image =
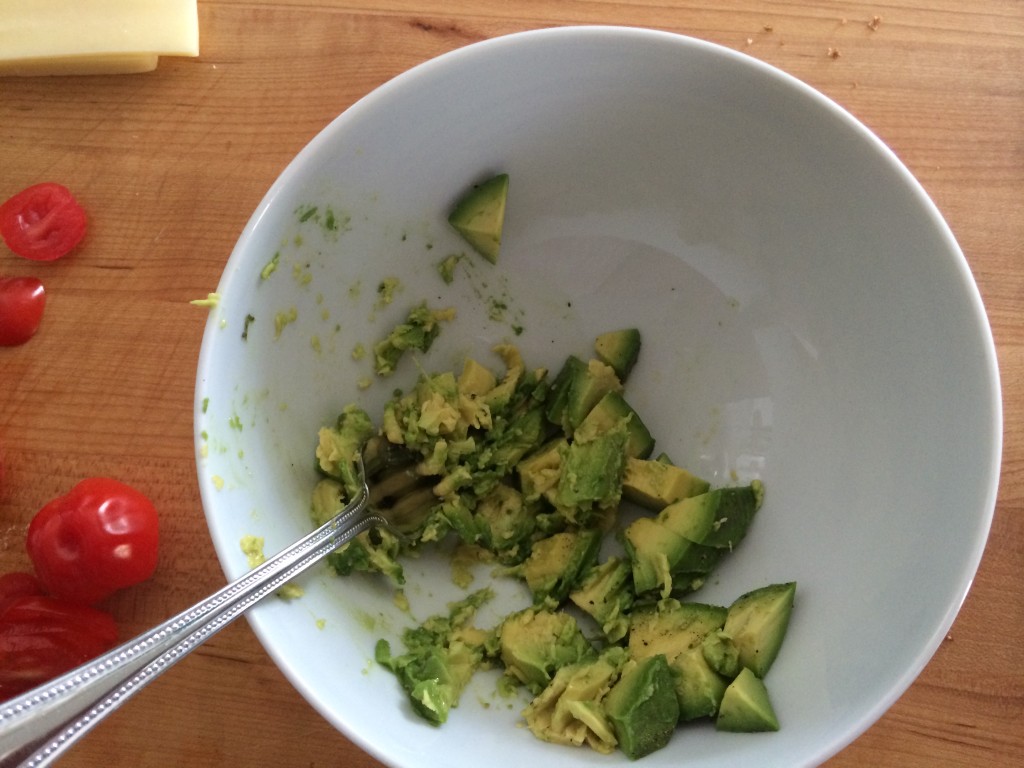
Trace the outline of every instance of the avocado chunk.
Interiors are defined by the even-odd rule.
[[[440,333],[441,328],[440,323],[454,319],[455,313],[454,308],[432,309],[424,302],[409,311],[405,321],[395,326],[389,334],[374,345],[374,370],[381,377],[390,376],[394,371],[399,361],[406,351],[412,350],[427,352]]]
[[[705,576],[712,571],[721,559],[727,554],[728,550],[711,547],[691,542],[683,555],[676,564],[677,574],[675,574],[676,580],[686,575],[697,576]]]
[[[505,669],[506,677],[523,685],[535,695],[541,692],[551,681],[557,670],[587,658],[593,653],[593,649],[581,631],[575,618],[565,612],[536,608],[531,608],[511,614],[503,621],[498,630],[498,652]]]
[[[567,436],[571,436],[596,404],[609,392],[622,392],[623,387],[613,368],[595,359],[591,359],[582,367],[574,366],[565,397],[564,410],[562,414],[561,424]]]
[[[353,404],[343,408],[337,419],[334,427],[322,427],[318,433],[318,444],[315,452],[318,472],[341,482],[348,498],[354,497],[359,491],[361,486],[356,471],[356,456],[375,432],[374,426],[367,412]]]
[[[499,483],[487,494],[479,500],[473,513],[477,536],[476,540],[468,543],[479,543],[486,549],[498,556],[499,561],[509,563],[521,561],[520,553],[524,554],[529,551],[529,540],[534,531],[536,523],[536,512],[530,505],[526,504],[520,492],[505,483]]]
[[[591,523],[593,509],[613,510],[617,507],[621,498],[623,472],[625,460],[625,447],[628,437],[624,423],[620,423],[613,429],[585,440],[581,439],[574,440],[563,450],[555,506],[564,512],[571,523],[586,524]]]
[[[722,731],[747,732],[779,731],[779,723],[769,698],[767,690],[762,680],[748,668],[744,668],[725,690],[716,721],[716,728]]]
[[[594,657],[560,668],[546,688],[527,706],[523,713],[527,726],[536,737],[549,742],[573,746],[587,745],[600,753],[607,754],[613,752],[616,745],[616,735],[602,702],[629,656],[622,647],[613,646]]]
[[[740,663],[761,679],[767,673],[777,656],[787,631],[795,596],[796,582],[789,582],[769,585],[749,592],[739,597],[729,608],[723,631],[730,636],[738,651]]]
[[[561,369],[552,382],[546,402],[546,419],[555,426],[562,427],[571,384],[586,368],[586,363],[574,355],[570,355],[563,364]]]
[[[527,584],[536,605],[556,606],[564,600],[585,571],[595,562],[601,543],[600,531],[588,530],[558,532],[534,543],[531,553],[522,565],[520,571]]]
[[[472,187],[458,202],[449,216],[448,222],[467,242],[478,253],[492,263],[496,263],[501,244],[509,182],[508,174],[502,173]]]
[[[630,563],[613,555],[602,563],[592,566],[583,576],[579,584],[569,595],[570,600],[583,611],[591,616],[600,625],[606,640],[612,643],[618,642],[626,636],[629,624],[628,612],[636,599],[632,588]]]
[[[568,441],[562,436],[550,441],[534,452],[522,459],[516,466],[521,491],[525,500],[531,502],[544,498],[553,503],[557,490],[561,473],[563,453],[568,449]]]
[[[726,679],[713,670],[704,657],[703,646],[706,638],[722,628],[728,614],[725,607],[710,604],[683,602],[671,598],[632,611],[628,645],[631,657],[638,660],[663,653],[676,674],[675,687],[681,722],[715,714],[728,683]]]
[[[677,535],[697,544],[703,543],[714,526],[717,504],[713,501],[720,498],[720,492],[712,491],[677,501],[665,507],[657,516],[658,522]]]
[[[686,470],[660,459],[648,460],[643,457],[638,456],[627,458],[622,480],[623,486],[622,494],[624,498],[649,510],[658,511],[678,500],[704,493],[709,490],[710,484],[695,476]]]
[[[729,635],[722,630],[707,634],[702,643],[701,649],[705,660],[712,669],[723,676],[729,678],[735,678],[743,667],[740,662],[738,648]]]
[[[404,655],[392,656],[389,642],[380,639],[375,650],[375,660],[395,674],[408,696],[413,709],[423,718],[436,725],[446,722],[450,709],[457,706],[461,693],[484,658],[487,634],[469,626],[471,619],[479,607],[494,596],[492,590],[484,589],[473,593],[463,600],[449,606],[449,615],[432,616],[420,626],[408,629],[403,633]]]
[[[667,598],[655,604],[637,608],[632,612],[628,644],[631,656],[640,659],[661,653],[665,654],[671,664],[679,653],[692,649],[700,651],[703,641],[708,634],[723,628],[728,614],[728,608],[710,604],[691,602],[681,602],[673,598]]]
[[[699,543],[709,546],[731,550],[742,541],[755,514],[759,509],[763,500],[763,486],[760,480],[754,480],[747,486],[717,489],[708,493],[708,503],[714,506],[712,529]]]
[[[612,391],[605,394],[594,406],[575,430],[574,437],[578,440],[585,440],[590,436],[600,434],[615,428],[619,422],[625,421],[627,434],[625,450],[626,456],[645,460],[653,451],[655,442],[650,432],[637,413],[626,401],[620,393]]]
[[[660,587],[662,597],[667,597],[672,587],[672,577],[678,562],[692,543],[669,530],[652,518],[642,517],[631,522],[622,533],[622,543],[631,563],[635,591],[638,596],[654,590]]]
[[[620,380],[625,381],[637,361],[641,345],[641,334],[635,327],[603,333],[595,338],[595,353],[597,358],[614,369]]]
[[[640,661],[632,660],[625,665],[618,681],[605,697],[605,711],[614,728],[619,747],[631,759],[638,759],[663,747],[668,743],[679,720],[679,704],[676,694],[673,674],[664,655],[659,654]]]

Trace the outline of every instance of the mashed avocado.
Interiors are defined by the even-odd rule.
[[[440,323],[454,318],[455,310],[450,308],[437,310],[431,310],[425,302],[410,310],[405,322],[398,325],[384,338],[374,346],[374,370],[380,376],[387,376],[393,373],[398,362],[407,350],[427,351],[440,332]],[[394,287],[385,292],[389,304]]]

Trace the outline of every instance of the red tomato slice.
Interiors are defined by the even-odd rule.
[[[35,334],[41,321],[45,305],[45,291],[41,281],[32,277],[16,277],[14,278],[0,278],[0,346],[17,346],[25,343]]]
[[[22,598],[29,596],[38,596],[43,594],[42,586],[34,575],[24,572],[13,572],[0,575],[0,622],[7,608]]]
[[[113,647],[117,641],[117,628],[112,615],[97,609],[76,605],[41,595],[29,595],[13,600],[0,618],[0,700],[16,695],[80,665]]]
[[[44,261],[55,260],[69,253],[83,238],[86,228],[86,213],[67,188],[59,184],[47,182],[32,186],[15,195],[0,206],[0,235],[14,253],[29,259]]]

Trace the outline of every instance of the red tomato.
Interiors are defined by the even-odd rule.
[[[38,579],[32,574],[21,572],[13,572],[0,575],[0,617],[5,612],[8,606],[23,597],[43,595],[43,591]]]
[[[48,182],[32,186],[13,196],[0,206],[0,235],[14,253],[29,259],[45,261],[55,260],[69,253],[83,238],[86,228],[86,215],[84,210],[65,186]]]
[[[39,511],[29,525],[26,547],[40,581],[48,593],[71,602],[90,606],[120,589],[140,582],[152,576],[157,563],[158,537],[158,517],[156,509],[147,497],[130,486],[109,478],[89,478],[80,482],[66,495],[50,502]]]
[[[0,278],[0,346],[15,346],[26,343],[35,333],[40,323],[44,311],[46,298],[44,287],[38,279],[30,277],[16,277],[12,278]]]
[[[112,616],[100,610],[40,595],[28,595],[11,600],[0,615],[0,700],[7,699],[72,669],[114,647],[117,641],[117,627]]]

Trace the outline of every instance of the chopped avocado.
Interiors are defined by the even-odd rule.
[[[521,460],[516,467],[521,489],[525,500],[529,502],[538,500],[542,497],[552,501],[557,491],[561,472],[563,454],[568,448],[568,443],[565,438],[559,437],[550,441],[533,453]]]
[[[440,332],[440,322],[452,320],[456,311],[452,308],[433,310],[424,302],[410,310],[405,322],[399,324],[384,338],[374,346],[374,370],[380,376],[384,377],[393,373],[398,362],[407,350],[428,351]]]
[[[628,612],[636,599],[632,589],[630,564],[621,558],[613,556],[601,563],[593,566],[584,574],[577,587],[569,595],[570,600],[583,611],[591,616],[600,625],[606,640],[611,643],[620,642],[626,635],[629,627]]]
[[[679,703],[676,695],[674,676],[665,656],[660,654],[639,661],[631,660],[623,668],[620,678],[605,697],[605,711],[614,728],[619,747],[631,759],[638,759],[667,745],[679,720]]]
[[[739,651],[731,636],[722,630],[707,634],[702,644],[702,653],[709,666],[724,677],[734,678],[742,668],[739,657]]]
[[[405,584],[404,570],[398,559],[401,549],[401,543],[397,536],[384,528],[372,528],[359,534],[352,540],[336,551],[328,555],[326,559],[329,565],[342,577],[357,571],[383,573],[396,587]]]
[[[547,399],[546,418],[552,424],[562,428],[571,384],[586,369],[586,364],[576,356],[569,356],[553,381]]]
[[[420,626],[408,629],[402,634],[407,653],[392,657],[389,644],[384,640],[378,641],[374,659],[397,676],[415,711],[429,722],[439,725],[447,720],[450,709],[458,705],[459,697],[472,675],[484,660],[487,635],[468,626],[476,610],[493,596],[492,590],[484,589],[471,594],[463,600],[449,606],[449,616],[432,616]]]
[[[769,585],[749,592],[737,598],[728,609],[728,614],[723,631],[731,637],[738,651],[740,663],[762,679],[776,658],[786,633],[791,615],[796,588],[796,582],[789,582]]]
[[[574,746],[586,744],[596,751],[606,754],[613,752],[617,742],[615,731],[602,703],[627,660],[627,654],[623,648],[613,646],[596,656],[560,668],[545,689],[531,701],[523,713],[528,728],[539,738],[548,742]]]
[[[628,437],[625,448],[625,455],[634,458],[645,459],[652,453],[654,446],[654,439],[636,411],[629,405],[619,392],[608,392],[594,406],[575,430],[574,436],[575,440],[584,440],[590,437],[613,429],[621,421],[625,420]]]
[[[641,336],[639,330],[634,328],[620,330],[603,333],[595,339],[595,353],[600,360],[614,369],[620,380],[625,381],[637,360],[641,345]]]
[[[593,358],[570,379],[566,398],[565,409],[562,415],[562,425],[567,435],[571,435],[602,397],[609,392],[621,392],[623,387],[613,368]]]
[[[621,481],[624,467],[625,455],[624,451],[628,436],[624,422],[614,428],[586,440],[578,439],[568,444],[561,457],[561,469],[556,497],[556,506],[565,512],[571,521],[585,525],[591,518],[590,513],[595,506],[599,509],[613,509],[617,507],[621,497]]]
[[[714,507],[712,528],[699,543],[709,546],[731,550],[742,541],[755,514],[760,507],[763,499],[763,486],[759,480],[754,480],[747,486],[716,489],[708,492],[708,503]]]
[[[451,284],[454,280],[455,274],[455,270],[459,261],[463,258],[463,254],[450,254],[437,263],[437,270],[443,281],[447,284]]]
[[[580,630],[575,618],[564,612],[538,608],[530,608],[512,614],[504,619],[498,630],[498,651],[507,677],[523,685],[535,695],[541,692],[551,681],[557,670],[593,655],[593,649]]]
[[[672,576],[678,562],[692,543],[678,536],[652,518],[640,517],[629,524],[623,532],[622,542],[631,562],[635,592],[638,596],[659,588],[663,597],[667,597],[672,587]]]
[[[520,571],[527,584],[535,604],[557,605],[565,599],[586,570],[590,568],[596,559],[601,542],[601,532],[592,530],[577,530],[560,532],[535,542],[530,555],[523,564]]]
[[[701,647],[695,647],[682,652],[673,659],[671,665],[676,674],[676,693],[680,710],[680,721],[685,722],[699,718],[713,716],[717,713],[729,681],[713,669],[708,663]]]
[[[722,497],[717,491],[713,491],[679,500],[662,509],[656,518],[660,523],[677,535],[699,544],[703,543],[715,524],[715,515],[718,505],[714,502]]]
[[[689,574],[696,576],[706,575],[711,572],[721,559],[727,554],[728,550],[711,547],[691,542],[683,555],[676,564],[677,577]]]
[[[311,515],[314,525],[321,526],[337,514],[344,507],[343,488],[339,482],[331,478],[322,478],[314,488],[311,501]]]
[[[500,250],[509,182],[508,174],[503,173],[474,186],[458,202],[448,218],[449,224],[481,255],[492,263],[496,263]]]
[[[780,726],[763,681],[748,668],[744,668],[726,689],[719,710],[715,725],[718,730],[736,732],[751,732],[778,731]]]
[[[374,434],[375,430],[369,415],[362,409],[354,405],[348,405],[341,412],[334,427],[323,427],[319,430],[316,457],[320,471],[329,476],[341,481],[349,498],[353,497],[360,488],[355,466],[357,456],[363,446]]]
[[[707,482],[695,476],[686,470],[660,459],[650,461],[640,457],[629,457],[626,461],[623,477],[623,497],[630,501],[653,511],[658,511],[678,500],[706,492],[710,487]]]
[[[399,558],[425,544],[455,538],[451,578],[464,589],[475,575],[469,564],[500,563],[498,573],[523,578],[534,607],[511,614],[488,632],[467,625],[477,603],[474,598],[404,634],[406,652],[396,657],[382,640],[376,658],[399,677],[414,710],[433,724],[443,723],[475,670],[493,661],[503,667],[499,690],[524,686],[536,697],[522,714],[537,737],[560,744],[586,745],[605,754],[618,746],[633,760],[664,745],[678,722],[719,715],[722,730],[771,729],[774,715],[755,684],[734,687],[729,706],[722,705],[731,680],[764,674],[776,656],[790,617],[794,585],[778,585],[744,595],[729,608],[677,599],[701,587],[710,571],[742,540],[764,497],[762,484],[715,489],[662,454],[652,461],[653,436],[623,395],[621,383],[629,368],[608,346],[630,335],[614,331],[595,342],[596,360],[569,357],[553,382],[545,368],[528,369],[516,347],[505,343],[493,349],[506,366],[503,376],[468,358],[460,372],[420,373],[411,391],[394,390],[378,430],[357,406],[350,406],[318,436],[317,467],[322,476],[311,494],[313,520],[329,520],[356,491],[355,458],[361,453],[370,480],[372,508],[399,515],[400,537],[385,528],[367,531],[328,558],[340,575],[359,570],[381,572],[397,586],[405,582]],[[625,553],[598,560],[605,533],[612,530],[623,498],[650,509],[619,532]]]
[[[490,369],[471,358],[467,358],[464,362],[462,371],[457,381],[457,386],[460,396],[475,398],[481,397],[491,391],[497,384],[497,379],[495,375]]]
[[[721,630],[728,612],[725,607],[699,603],[684,603],[671,598],[634,611],[631,618],[629,649],[632,658],[640,659],[659,654],[665,655],[670,665],[676,672],[676,692],[680,708],[680,720],[684,721],[715,714],[728,681],[713,670],[704,657],[703,645],[707,636]]]
[[[536,511],[525,503],[521,493],[508,485],[499,482],[489,493],[479,500],[473,514],[477,521],[480,534],[480,542],[487,550],[496,554],[502,562],[517,562],[521,560],[520,553],[525,554],[529,549],[529,540],[535,529],[536,523]]]
[[[632,657],[638,659],[664,652],[671,663],[678,654],[690,649],[700,650],[706,635],[723,628],[729,609],[716,605],[679,601],[671,597],[655,604],[636,609],[632,612],[629,639],[629,649]]]

